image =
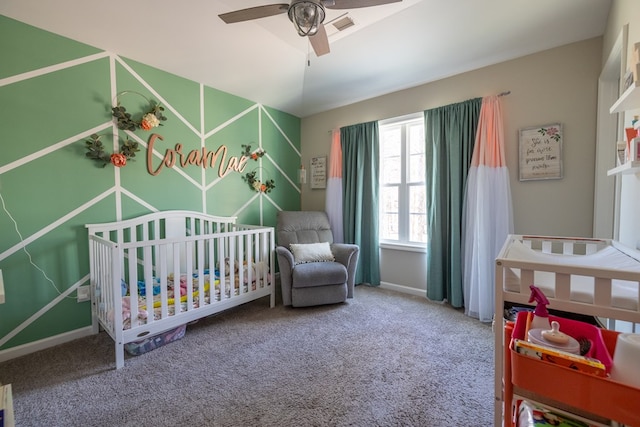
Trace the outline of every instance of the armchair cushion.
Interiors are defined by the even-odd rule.
[[[335,259],[328,242],[320,242],[318,243],[298,244],[290,243],[290,249],[294,256],[294,260],[295,264],[314,262],[334,261]]]
[[[347,283],[348,274],[345,266],[337,262],[324,262],[322,263],[307,263],[298,265],[293,269],[292,276],[292,284],[293,288],[302,288],[319,286],[336,285]]]

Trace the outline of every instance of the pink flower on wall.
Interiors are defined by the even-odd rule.
[[[125,155],[120,153],[114,153],[110,155],[110,160],[113,165],[117,167],[122,167],[126,165],[127,161],[127,159]]]
[[[541,128],[538,132],[543,136],[547,136],[550,138],[556,140],[554,141],[559,141],[561,137],[559,133],[559,129],[555,127],[550,127],[548,128]]]

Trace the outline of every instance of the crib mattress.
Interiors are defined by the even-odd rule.
[[[606,246],[594,253],[583,255],[561,254],[551,254],[532,249],[516,239],[507,249],[504,254],[506,259],[513,261],[520,261],[551,265],[559,265],[571,267],[580,267],[599,268],[609,270],[620,270],[640,273],[640,261],[611,246]],[[612,291],[611,307],[637,311],[639,307],[639,282],[613,279],[611,283]],[[594,304],[595,276],[571,275],[570,290],[570,301]],[[555,298],[555,273],[548,271],[536,271],[534,273],[534,285],[541,289],[547,297]],[[509,267],[505,269],[504,284],[505,290],[513,292],[520,292],[520,284],[521,268]]]

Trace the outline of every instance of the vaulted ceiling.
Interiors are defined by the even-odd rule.
[[[316,57],[307,38],[299,37],[286,14],[226,25],[217,15],[243,8],[269,4],[269,0],[187,0],[179,2],[115,0],[101,2],[82,0],[3,0],[0,4],[0,13],[23,22],[144,63],[204,84],[302,117],[558,46],[603,35],[611,0],[410,0],[374,7],[345,10],[327,10],[326,25],[331,51],[328,55]],[[355,24],[339,32],[334,23],[349,17]]]

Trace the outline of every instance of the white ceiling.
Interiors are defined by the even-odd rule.
[[[148,0],[1,0],[0,14],[158,68],[204,84],[302,117],[558,46],[603,35],[611,0],[404,0],[400,3],[347,11],[357,25],[339,33],[329,24],[327,28],[332,53],[316,58],[307,39],[298,36],[286,14],[235,24],[226,24],[216,15],[243,8],[272,3],[268,0],[186,0],[178,1]],[[342,15],[346,11],[328,10],[325,23]]]

